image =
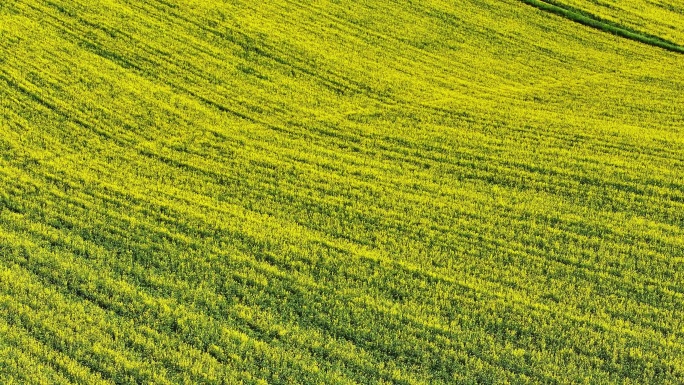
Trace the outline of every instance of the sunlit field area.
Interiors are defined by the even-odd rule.
[[[684,384],[684,50],[684,5],[676,0],[420,0],[205,0],[4,0],[0,2],[0,384]]]

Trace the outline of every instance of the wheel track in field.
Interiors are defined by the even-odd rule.
[[[544,11],[549,12],[589,27],[613,34],[617,36],[677,53],[684,54],[684,47],[674,42],[666,40],[660,37],[648,34],[617,23],[606,20],[580,9],[573,8],[555,0],[518,0],[524,3]]]

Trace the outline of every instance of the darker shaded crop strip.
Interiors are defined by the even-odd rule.
[[[668,50],[669,51],[684,54],[684,47],[656,36],[632,29],[628,27],[602,19],[592,14],[582,10],[574,8],[552,0],[519,0],[538,9],[552,13],[581,24],[628,39]]]

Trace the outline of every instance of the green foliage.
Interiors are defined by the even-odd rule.
[[[598,32],[515,1],[253,1],[12,0],[0,2],[0,384],[431,384],[576,383],[675,384],[684,382],[684,78],[680,54]],[[658,36],[676,16],[662,22],[644,10],[644,28],[631,22],[623,24]],[[586,1],[586,9],[608,26],[615,15]],[[628,0],[621,7],[650,10],[653,5],[642,0]],[[566,0],[575,9],[585,9],[577,0]]]

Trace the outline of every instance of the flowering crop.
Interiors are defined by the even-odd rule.
[[[0,383],[165,384],[306,384],[589,383],[675,384],[684,382],[684,77],[681,54],[583,26],[515,0],[331,1],[76,0],[8,0],[0,3]],[[684,43],[675,11],[668,20],[655,18],[654,4],[630,0],[619,10],[567,0],[567,5],[678,44]],[[635,24],[642,6],[649,10],[642,25]]]

